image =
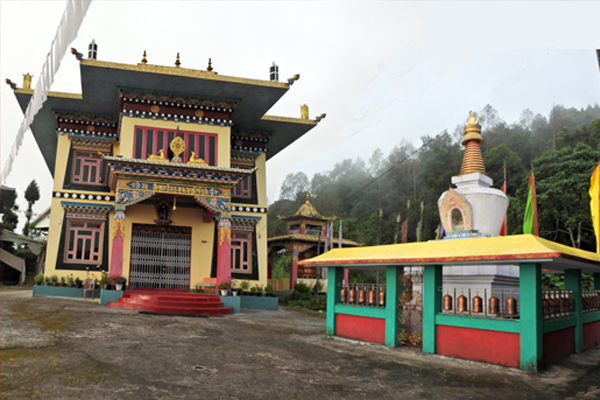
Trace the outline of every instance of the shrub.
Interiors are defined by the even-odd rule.
[[[36,274],[34,278],[35,283],[40,284],[44,281],[44,275],[42,274]]]

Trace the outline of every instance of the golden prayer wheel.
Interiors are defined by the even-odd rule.
[[[364,304],[366,300],[366,292],[364,288],[364,287],[360,289],[358,295],[358,303],[360,304]]]
[[[546,294],[542,301],[543,313],[543,315],[547,315],[550,314],[550,301],[549,303],[547,292]]]
[[[457,311],[461,312],[465,312],[469,310],[468,309],[467,299],[461,291],[461,295],[458,297],[457,302]]]
[[[354,304],[356,303],[356,289],[357,288],[353,287],[349,290],[349,303]]]
[[[560,296],[558,300],[559,300],[559,312],[561,313],[565,313],[567,310],[566,303],[566,299],[564,298],[564,294],[560,294],[559,296]]]
[[[506,314],[511,315],[516,315],[517,313],[517,301],[516,299],[512,297],[512,292],[509,297],[506,301]]]
[[[381,290],[379,293],[379,306],[383,307],[385,304],[385,302],[386,294],[384,290]]]
[[[474,313],[479,313],[483,312],[483,301],[481,297],[480,297],[477,292],[476,295],[472,300],[472,309]]]
[[[347,290],[345,287],[343,287],[340,292],[340,301],[343,303],[345,303],[347,300],[348,291]]]
[[[497,297],[493,294],[492,295],[488,302],[488,313],[491,314],[498,314],[499,312],[499,301]]]
[[[368,305],[371,306],[375,306],[376,302],[376,293],[375,288],[371,288],[369,291],[368,296]]]
[[[450,297],[449,292],[447,292],[447,293],[443,298],[443,310],[448,311],[452,310],[453,304],[452,305],[453,300],[451,296]]]
[[[551,293],[550,303],[551,305],[551,313],[554,314],[559,312],[560,308],[560,304],[558,299],[556,298],[554,293]]]

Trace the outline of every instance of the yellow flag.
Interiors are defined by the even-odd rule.
[[[600,198],[600,162],[595,168],[592,175],[590,182],[589,194],[591,198],[590,204],[591,214],[597,245],[597,253],[600,253]]]

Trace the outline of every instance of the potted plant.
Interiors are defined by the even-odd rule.
[[[269,284],[265,287],[264,291],[267,297],[275,297],[275,294],[273,293],[273,289],[271,285]]]
[[[50,278],[49,276],[45,276],[44,278],[45,286],[49,286],[50,284]]]
[[[237,289],[235,281],[232,280],[231,283],[230,289],[232,290],[232,294],[234,297],[238,295],[238,289]]]
[[[116,288],[117,291],[121,291],[123,289],[123,285],[127,280],[125,277],[121,276],[114,276],[113,278]]]
[[[60,286],[63,287],[65,286],[66,282],[66,278],[63,276],[61,276],[60,279]]]
[[[57,275],[53,275],[50,277],[50,281],[51,281],[53,286],[57,286],[58,284],[58,277]]]
[[[250,285],[249,281],[245,280],[240,283],[240,294],[243,295],[248,292]]]
[[[260,297],[262,297],[262,296],[264,289],[263,285],[260,285],[260,287],[257,283],[256,285],[257,291],[256,295]]]
[[[228,291],[231,287],[231,283],[229,282],[223,282],[218,285],[218,289],[220,289],[221,293],[222,296],[226,296]]]
[[[44,280],[44,275],[42,274],[37,274],[36,276],[35,274],[34,280],[37,285],[41,285]]]
[[[70,274],[68,278],[67,276],[67,283],[69,287],[73,287],[74,285],[74,281],[73,274]]]
[[[81,288],[82,286],[83,281],[78,277],[76,277],[74,281],[75,283],[76,288]]]
[[[106,271],[102,271],[101,274],[101,278],[99,283],[102,289],[107,290],[109,290],[110,278],[107,272]]]

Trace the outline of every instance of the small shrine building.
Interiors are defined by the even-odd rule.
[[[79,55],[82,94],[49,92],[45,103],[31,124],[31,130],[54,180],[48,238],[45,274],[85,278],[91,272],[98,278],[100,270],[109,271],[111,276],[125,276],[131,288],[175,289],[188,291],[199,282],[220,283],[234,278],[267,284],[266,185],[266,161],[317,125],[317,120],[308,119],[308,107],[303,110],[303,119],[265,115],[300,76],[280,82],[276,73],[270,80],[249,79],[217,74],[210,61],[206,70],[182,68],[178,53],[174,67],[151,65],[146,58],[134,65],[97,60],[95,51],[88,60]],[[14,93],[24,112],[33,94],[28,78]]]
[[[492,181],[485,172],[480,146],[483,141],[476,117],[471,115],[465,127],[465,151],[460,174],[451,179],[456,188],[443,193],[438,202],[441,221],[448,233],[444,240],[334,250],[311,259],[300,261],[300,265],[306,267],[324,267],[328,269],[327,312],[326,334],[384,344],[391,347],[404,346],[418,348],[425,352],[519,368],[529,371],[539,371],[544,365],[600,344],[600,255],[560,244],[532,235],[498,236],[508,205],[508,198],[499,190],[492,188]],[[343,283],[344,269],[374,270],[386,267],[386,280],[385,284]],[[564,290],[552,290],[542,294],[542,269],[547,273],[564,274]],[[585,291],[582,286],[582,273],[593,274],[593,288]]]
[[[306,198],[306,202],[300,207],[296,213],[288,217],[279,217],[288,223],[286,235],[273,237],[268,239],[268,253],[271,260],[274,254],[282,249],[286,249],[291,255],[289,289],[293,289],[294,286],[299,279],[311,286],[317,281],[317,268],[308,266],[299,266],[298,261],[312,258],[326,251],[325,250],[326,227],[328,222],[335,220],[335,217],[325,217],[321,215],[310,201],[310,195],[307,190]],[[342,247],[356,247],[360,245],[354,241],[342,238]],[[339,239],[334,239],[335,247],[339,247]]]

